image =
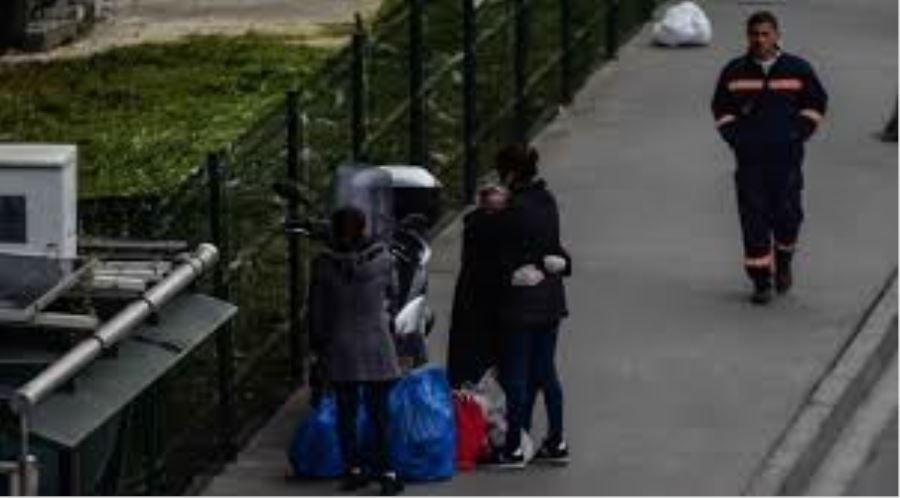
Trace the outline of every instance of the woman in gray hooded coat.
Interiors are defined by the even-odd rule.
[[[332,217],[332,246],[313,262],[309,309],[312,346],[322,362],[329,381],[333,384],[337,400],[339,437],[346,467],[343,489],[350,491],[366,486],[369,480],[363,475],[356,422],[360,391],[364,393],[365,401],[376,430],[375,470],[380,481],[382,494],[397,494],[403,487],[390,463],[389,445],[388,396],[393,383],[401,374],[391,330],[392,313],[397,287],[394,261],[386,245],[365,238],[366,217],[359,209],[348,207],[336,210]]]

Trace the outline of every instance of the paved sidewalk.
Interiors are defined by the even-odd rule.
[[[739,494],[897,263],[897,148],[872,138],[883,125],[897,96],[897,3],[893,0],[795,0],[765,3],[782,17],[785,47],[811,59],[832,96],[828,126],[810,144],[807,157],[806,222],[794,293],[761,310],[747,303],[732,179],[733,159],[712,128],[708,104],[720,66],[743,47],[743,20],[754,4],[732,0],[702,1],[716,31],[713,47],[668,51],[649,46],[647,29],[620,52],[620,62],[606,67],[590,80],[568,112],[538,138],[543,171],[560,200],[564,235],[576,265],[568,289],[573,316],[564,324],[558,357],[566,392],[566,421],[575,461],[564,469],[531,468],[519,473],[466,473],[446,483],[410,487],[409,494],[626,495]],[[334,484],[287,481],[284,454],[301,402],[296,398],[207,489],[206,494],[331,494]],[[436,241],[431,290],[441,320],[431,349],[441,359],[458,257],[459,225],[454,225]]]

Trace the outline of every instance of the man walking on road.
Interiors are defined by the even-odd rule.
[[[745,270],[755,286],[751,301],[756,304],[767,304],[772,298],[773,276],[775,290],[780,294],[787,293],[793,282],[791,265],[803,217],[802,203],[804,142],[815,132],[824,117],[827,105],[827,95],[810,64],[802,58],[783,52],[779,45],[780,34],[777,18],[768,11],[752,14],[747,21],[748,53],[727,63],[721,74],[712,100],[712,111],[720,134],[735,153],[737,165],[735,178],[745,257]]]

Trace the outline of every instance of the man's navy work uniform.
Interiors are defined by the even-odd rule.
[[[755,282],[770,278],[777,252],[789,259],[796,245],[803,217],[801,194],[803,186],[802,164],[804,155],[804,143],[812,134],[823,118],[827,108],[827,95],[810,64],[800,57],[781,52],[775,58],[765,62],[758,61],[749,53],[728,63],[721,73],[712,102],[712,110],[722,137],[734,150],[738,162],[735,177],[747,272]]]

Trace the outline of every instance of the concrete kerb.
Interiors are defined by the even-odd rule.
[[[743,490],[744,496],[802,495],[823,459],[853,415],[856,408],[866,397],[897,350],[898,297],[897,284],[897,270],[895,269],[871,305],[865,312],[855,330],[807,396],[785,430],[777,440]]]

